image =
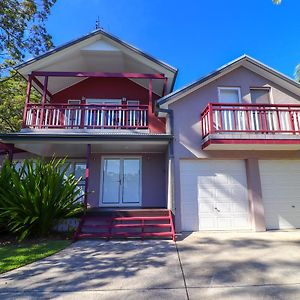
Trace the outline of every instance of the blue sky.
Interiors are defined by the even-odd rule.
[[[294,77],[295,66],[300,62],[300,29],[299,22],[300,0],[284,0],[280,6],[273,5],[271,0],[187,0],[183,1],[175,0],[57,0],[57,1],[47,22],[47,27],[56,46],[86,34],[95,29],[95,22],[98,16],[103,29],[133,45],[179,69],[179,74],[175,88],[179,88],[210,72],[243,54],[247,54],[289,76]]]

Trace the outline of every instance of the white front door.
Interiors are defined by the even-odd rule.
[[[100,206],[114,206],[118,207],[123,206],[141,206],[141,162],[140,158],[112,158],[103,158],[102,163],[101,189],[100,202]]]

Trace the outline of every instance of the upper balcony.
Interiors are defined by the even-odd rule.
[[[108,130],[112,131],[116,133],[125,130],[142,132],[147,133],[165,133],[165,121],[155,115],[154,108],[155,104],[154,102],[159,96],[153,92],[153,83],[159,81],[163,81],[162,90],[163,95],[167,88],[167,78],[162,74],[128,73],[107,73],[85,72],[52,72],[34,71],[29,76],[26,101],[24,111],[22,129],[23,132],[31,132],[48,133],[53,129],[57,133],[70,132],[74,131],[79,132],[84,132]],[[30,94],[32,86],[38,86],[42,92],[41,103],[31,103],[30,98]],[[60,90],[56,86],[60,83],[59,78],[67,82],[68,78],[75,78],[79,81],[69,87]],[[48,90],[50,82],[53,90],[54,89],[59,91],[53,94]],[[139,80],[140,85],[131,80]]]
[[[134,105],[120,104],[116,105],[104,104],[43,104],[27,104],[25,108],[25,116],[23,128],[36,129],[109,129],[125,129],[148,130],[149,126],[148,105]]]
[[[241,104],[209,103],[201,115],[202,139],[202,149],[209,150],[300,150],[300,105],[266,104],[261,105],[253,104]]]

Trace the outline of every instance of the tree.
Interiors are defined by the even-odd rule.
[[[19,74],[11,72],[11,77],[5,79],[0,82],[0,132],[4,133],[8,132],[12,132],[19,131],[21,127],[23,115],[25,99],[26,95],[26,88],[27,84],[25,80]],[[41,96],[38,92],[32,89],[30,102],[39,102]]]
[[[10,132],[20,130],[26,93],[26,81],[12,69],[15,66],[24,60],[27,55],[31,55],[36,56],[50,49],[53,45],[51,37],[47,32],[45,26],[45,22],[56,0],[0,0],[0,132]],[[31,102],[37,101],[39,97],[38,93],[33,91],[31,95]]]
[[[57,0],[1,0],[0,3],[0,77],[7,76],[11,67],[19,63],[24,59],[26,55],[32,55],[36,56],[50,49],[53,45],[51,40],[51,36],[47,33],[45,26],[45,22],[50,12],[51,8]]]

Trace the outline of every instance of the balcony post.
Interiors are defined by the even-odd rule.
[[[26,121],[27,115],[28,105],[30,101],[30,97],[32,81],[32,76],[33,75],[29,74],[27,84],[26,96],[25,100],[25,104],[24,108],[23,117],[22,128],[26,127]]]
[[[214,133],[215,130],[213,122],[213,110],[212,103],[210,103],[208,104],[208,108],[209,124],[209,134]]]
[[[45,110],[45,105],[47,94],[48,78],[48,76],[45,76],[44,81],[43,93],[42,98],[40,117],[39,124],[39,128],[41,129],[43,125],[43,122]]]
[[[86,164],[85,181],[85,188],[84,201],[84,205],[86,209],[87,207],[88,194],[89,188],[89,170],[90,164],[91,148],[91,144],[87,144],[86,153]]]
[[[152,92],[153,88],[152,79],[150,79],[149,82],[149,112],[153,113],[153,102],[152,95],[153,97]]]

